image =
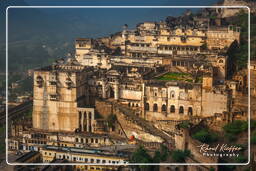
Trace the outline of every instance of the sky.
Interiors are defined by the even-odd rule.
[[[121,31],[124,24],[128,24],[129,28],[134,28],[139,23],[145,21],[157,21],[164,20],[168,16],[177,16],[182,14],[187,9],[179,9],[175,8],[169,9],[149,9],[151,8],[143,9],[99,9],[95,8],[91,9],[86,8],[76,9],[69,8],[65,9],[48,9],[46,8],[42,9],[13,9],[9,11],[10,16],[8,21],[11,23],[20,23],[19,25],[21,29],[19,31],[17,25],[13,24],[16,30],[11,34],[16,34],[20,31],[24,32],[25,28],[31,29],[33,27],[40,26],[40,30],[44,28],[48,30],[58,30],[62,31],[64,27],[70,30],[78,30],[71,33],[79,37],[83,36],[96,38],[94,37],[108,36],[109,34]],[[110,0],[103,0],[23,0],[24,2],[17,0],[10,0],[14,2],[10,5],[41,6],[107,6],[135,6],[133,5],[142,6],[186,6],[190,5],[194,6],[199,5],[203,6],[212,5],[218,1],[214,0],[181,0],[177,1],[171,0]],[[47,29],[45,26],[44,22],[40,23],[39,20],[52,20],[51,23],[55,20],[58,24],[47,24]],[[24,23],[20,22],[26,20]]]
[[[48,8],[33,8],[31,9],[25,8],[8,9],[8,38],[9,52],[13,52],[13,56],[9,54],[9,59],[13,59],[15,62],[18,57],[21,61],[27,57],[33,56],[36,49],[39,46],[47,44],[50,49],[51,47],[51,52],[60,51],[67,51],[64,44],[68,44],[68,47],[73,47],[75,39],[79,37],[90,38],[95,38],[108,36],[122,30],[124,24],[128,24],[128,28],[131,29],[135,28],[136,24],[146,21],[159,21],[164,20],[168,16],[179,16],[187,9],[177,9],[173,8],[169,9],[157,8],[126,9],[122,8],[116,9],[83,8],[79,9],[65,8],[66,9]],[[176,1],[172,0],[0,0],[0,59],[0,63],[4,63],[5,55],[5,10],[7,6],[136,6],[199,6],[210,6],[217,2],[217,0],[180,0]]]

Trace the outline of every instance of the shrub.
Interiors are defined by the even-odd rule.
[[[218,139],[216,134],[211,132],[208,131],[210,130],[205,129],[201,129],[203,130],[200,130],[194,134],[192,135],[192,139],[193,138],[201,142],[206,143],[210,143],[218,141],[216,140]]]
[[[235,157],[235,161],[238,163],[245,163],[247,160],[247,158],[240,154],[236,159]]]
[[[250,127],[251,125],[251,129],[255,129],[256,127],[256,120],[251,120]]]
[[[235,141],[237,138],[237,134],[241,133],[242,132],[247,131],[248,127],[248,122],[246,121],[236,120],[231,123],[226,124],[223,128],[224,132],[225,130],[225,135],[230,142]]]
[[[182,128],[189,128],[189,122],[188,121],[184,121],[182,122],[178,125]]]
[[[131,160],[130,159],[131,163],[151,163],[152,159],[144,147],[140,146],[140,148],[139,146],[133,154],[132,153]]]
[[[227,138],[229,142],[232,142],[236,140],[238,138],[233,134],[229,133],[225,133],[225,137]]]
[[[185,162],[186,157],[189,157],[190,155],[190,151],[188,150],[183,150],[185,151],[179,150],[174,150],[171,155],[173,160],[176,162],[181,163]]]
[[[256,131],[254,131],[251,136],[251,142],[252,144],[256,144]]]
[[[223,128],[226,133],[230,133],[231,134],[236,135],[242,132],[247,130],[248,128],[248,123],[245,121],[237,120],[231,123],[226,124]]]
[[[210,171],[215,171],[215,169],[211,167],[209,170]]]

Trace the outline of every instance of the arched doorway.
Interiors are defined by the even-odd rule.
[[[114,91],[112,87],[110,87],[110,98],[114,98]]]

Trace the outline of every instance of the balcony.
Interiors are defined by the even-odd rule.
[[[135,51],[142,51],[153,52],[157,52],[157,48],[153,47],[141,47],[133,46],[128,50]]]

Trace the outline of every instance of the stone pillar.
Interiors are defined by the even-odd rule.
[[[84,131],[84,112],[81,111],[81,118],[80,122],[81,126],[81,131]]]
[[[102,80],[102,98],[105,99],[106,97],[106,84],[105,80]]]
[[[94,122],[93,122],[95,117],[95,113],[93,112],[92,112],[91,123],[90,121],[91,127],[91,132],[94,132],[94,124],[93,126]]]
[[[86,131],[89,132],[90,122],[90,118],[91,112],[87,112],[87,124]]]
[[[117,100],[119,99],[119,86],[118,88],[119,84],[117,80],[116,79],[114,86],[114,99]]]

